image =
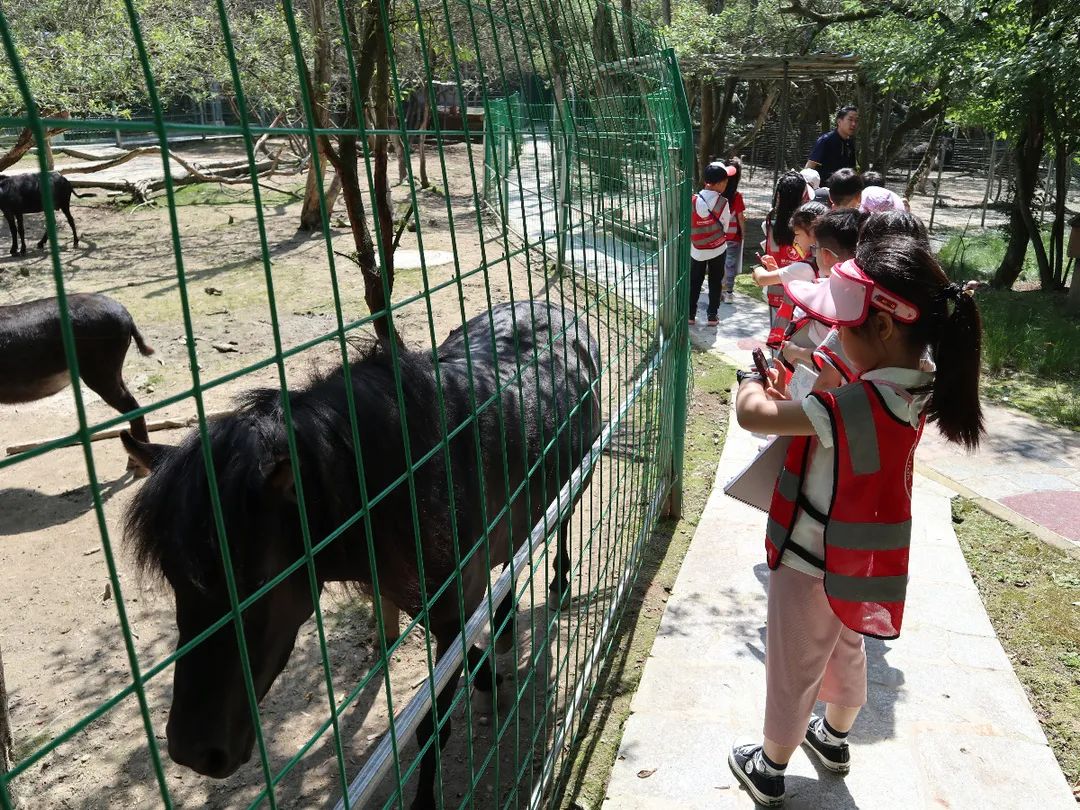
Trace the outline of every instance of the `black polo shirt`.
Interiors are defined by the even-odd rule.
[[[826,186],[829,178],[834,172],[842,168],[855,168],[856,162],[854,139],[843,139],[835,129],[820,136],[811,151],[808,159],[819,164],[818,170],[821,177],[822,186]]]

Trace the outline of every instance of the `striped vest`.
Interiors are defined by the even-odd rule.
[[[785,317],[780,311],[783,304],[791,304],[790,300],[786,295],[782,284],[773,284],[766,287],[767,299],[770,309],[770,333],[766,342],[768,347],[775,350],[779,349],[782,338],[790,322],[791,312],[787,312]],[[779,269],[801,260],[793,245],[780,246],[773,241],[771,223],[766,220],[765,225],[766,240],[764,245],[766,255],[773,256]]]
[[[846,384],[852,382],[857,376],[855,370],[851,367],[839,346],[834,347],[833,342],[839,343],[834,331],[813,351],[812,361],[816,370],[820,373],[824,365],[828,364],[837,370]]]
[[[794,320],[795,306],[792,300],[786,293],[782,285],[775,285],[780,287],[781,294],[773,315],[771,327],[765,344],[770,348],[779,351],[784,343],[794,332],[808,324],[811,319],[806,317],[797,322]],[[819,276],[816,266],[813,262],[805,262],[814,270],[815,278]],[[769,300],[770,306],[773,306],[773,295],[770,291]],[[772,291],[774,284],[767,288]],[[788,266],[797,262],[788,262]],[[804,261],[800,258],[795,261]]]
[[[692,201],[691,240],[693,247],[702,250],[710,250],[725,246],[727,242],[727,225],[716,212],[714,207],[705,217],[699,215],[698,210],[699,195],[693,194]],[[717,202],[723,201],[724,205],[720,208],[722,212],[727,203],[726,197],[719,195]]]
[[[829,391],[812,393],[826,406],[833,424],[835,478],[828,513],[820,514],[801,492],[814,442],[813,437],[798,437],[792,440],[774,491],[765,537],[769,569],[777,569],[787,548],[824,569],[824,589],[833,611],[846,627],[871,637],[890,639],[899,636],[905,599],[911,526],[911,496],[914,454],[922,429],[923,419],[917,429],[890,412],[873,383],[858,382]],[[814,560],[810,553],[789,542],[797,518],[802,513],[824,524],[824,561]]]

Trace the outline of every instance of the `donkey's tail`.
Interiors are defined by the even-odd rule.
[[[72,187],[72,193],[75,197],[80,198],[92,198],[98,196],[96,193],[84,193],[80,194]]]
[[[132,321],[132,336],[140,353],[144,356],[154,355],[155,351],[150,345],[146,343],[143,337]]]

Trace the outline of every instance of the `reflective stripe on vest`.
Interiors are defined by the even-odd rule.
[[[813,353],[813,362],[819,373],[826,362],[838,371],[845,383],[851,382],[855,377],[854,372],[840,356],[829,347],[822,345]]]
[[[704,250],[714,249],[727,244],[727,228],[720,218],[711,210],[709,216],[701,217],[698,213],[697,205],[700,195],[694,194],[692,200],[691,241],[694,248]]]
[[[827,574],[827,593],[834,598],[857,603],[895,603],[904,601],[907,585],[907,575],[873,577],[851,576],[832,574]]]

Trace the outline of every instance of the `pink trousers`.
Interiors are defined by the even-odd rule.
[[[847,707],[861,707],[866,701],[866,659],[862,635],[845,627],[832,611],[824,591],[823,580],[782,565],[769,573],[766,651],[766,675],[767,687],[764,737],[782,746],[796,746],[802,743],[816,699]]]

